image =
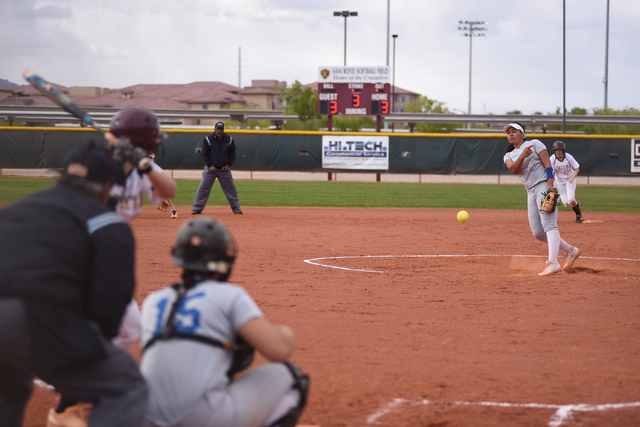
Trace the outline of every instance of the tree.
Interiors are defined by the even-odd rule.
[[[307,130],[307,124],[309,120],[317,119],[318,97],[317,92],[309,87],[303,88],[301,83],[297,80],[289,87],[279,87],[280,92],[285,106],[285,114],[295,114],[303,124],[305,130]]]
[[[445,103],[421,95],[414,101],[406,105],[405,106],[405,111],[411,113],[430,113],[434,114],[443,113],[450,113],[449,109],[445,107]],[[461,127],[461,124],[449,123],[417,123],[416,128],[417,132],[431,133],[447,133]]]
[[[636,135],[640,134],[640,126],[630,126],[594,125],[567,125],[565,130],[572,132],[581,132],[589,134],[606,135]],[[640,116],[640,110],[628,107],[622,110],[598,108],[593,108],[593,115],[624,116]],[[573,107],[566,115],[589,115],[589,110],[579,107]],[[547,130],[554,131],[562,131],[562,125],[549,125]],[[562,113],[561,107],[557,107],[554,114],[561,115]]]

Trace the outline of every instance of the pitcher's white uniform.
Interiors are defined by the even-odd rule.
[[[564,160],[559,161],[554,153],[550,158],[551,164],[554,170],[556,188],[557,188],[562,202],[565,207],[572,207],[571,202],[575,202],[575,195],[577,183],[576,179],[569,183],[569,178],[573,175],[574,171],[579,168],[579,164],[571,154],[565,152]]]
[[[146,426],[250,427],[263,426],[270,418],[270,414],[286,394],[290,392],[294,381],[283,363],[270,363],[251,370],[230,383],[226,375],[232,361],[232,351],[189,339],[176,338],[158,341],[144,351],[141,363],[141,370],[149,385],[150,395]],[[203,336],[223,342],[233,342],[236,337],[236,331],[252,319],[264,317],[262,311],[243,288],[226,282],[204,280],[188,290],[176,313],[174,324],[177,332]],[[173,288],[169,287],[150,294],[143,302],[141,341],[143,348],[165,325],[178,294]]]

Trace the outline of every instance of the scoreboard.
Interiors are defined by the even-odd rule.
[[[391,113],[391,85],[387,83],[318,83],[318,114],[334,116],[336,115],[353,116],[371,116],[386,115]]]

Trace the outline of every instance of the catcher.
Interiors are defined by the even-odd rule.
[[[554,176],[546,146],[540,141],[536,139],[527,142],[523,126],[518,123],[510,123],[503,128],[507,135],[509,144],[503,157],[504,164],[510,172],[519,176],[527,191],[528,197],[528,215],[530,227],[535,238],[548,244],[548,259],[544,269],[538,276],[547,276],[561,271],[570,269],[581,254],[580,250],[563,240],[560,236],[557,225],[557,215],[558,193],[554,186]],[[559,249],[566,253],[566,259],[562,268],[558,261]]]
[[[288,326],[271,324],[244,288],[228,282],[236,255],[235,242],[225,227],[211,218],[203,217],[185,222],[177,232],[172,263],[183,268],[182,283],[150,293],[143,303],[141,337],[144,351],[141,362],[141,369],[150,389],[150,398],[145,427],[294,427],[306,404],[310,378],[289,360],[295,347],[294,334]],[[251,363],[254,349],[270,361],[244,373],[236,374]]]

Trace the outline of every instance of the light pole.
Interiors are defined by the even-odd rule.
[[[334,11],[332,16],[344,17],[344,66],[346,66],[346,62],[347,42],[347,18],[350,16],[357,16],[359,12],[341,11]]]
[[[604,84],[604,109],[606,110],[608,107],[607,96],[608,98],[608,57],[609,35],[609,0],[607,0],[606,24],[606,36],[605,59],[605,74],[603,82]]]
[[[389,44],[390,24],[390,0],[388,0],[387,9],[387,23],[386,52],[386,65],[389,66]]]
[[[396,44],[396,40],[398,36],[399,35],[396,34],[392,35],[393,41],[393,69],[392,96],[392,107],[391,112],[394,113],[395,111],[395,58]]]
[[[486,25],[488,23],[484,21],[459,21],[460,27],[459,25],[458,30],[464,31],[463,36],[469,37],[470,41],[469,72],[469,97],[468,114],[471,114],[471,104],[472,70],[472,41],[473,37],[483,37],[486,35],[482,32],[487,31]]]

